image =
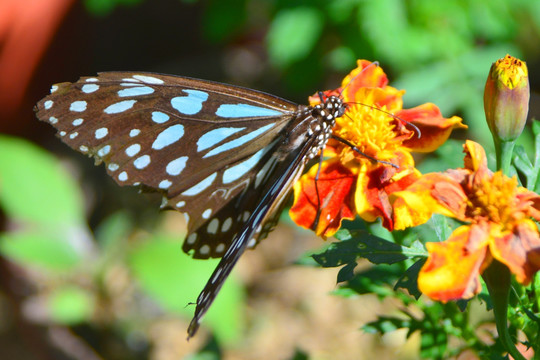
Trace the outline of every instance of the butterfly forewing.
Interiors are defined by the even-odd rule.
[[[265,150],[287,123],[297,105],[276,97],[247,89],[187,78],[155,74],[114,72],[101,74],[97,77],[82,78],[76,83],[64,83],[53,86],[52,93],[38,104],[38,118],[49,122],[59,130],[59,136],[71,147],[105,162],[108,173],[121,185],[144,185],[164,192],[169,200],[169,205],[188,214],[191,231],[201,226],[230,200],[246,189],[251,175],[255,176],[261,171],[251,171],[266,154]]]

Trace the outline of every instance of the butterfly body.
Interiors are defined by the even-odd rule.
[[[60,138],[71,147],[104,163],[109,174],[119,185],[140,185],[162,192],[165,206],[185,213],[188,221],[188,233],[182,249],[196,258],[222,257],[221,261],[198,298],[194,318],[188,330],[189,337],[194,335],[204,314],[219,291],[223,283],[245,249],[253,247],[269,233],[277,222],[280,211],[294,183],[302,173],[305,164],[322,150],[331,135],[335,118],[343,115],[345,106],[338,97],[332,96],[313,107],[295,104],[281,98],[250,89],[183,77],[147,73],[111,72],[83,78],[74,83],[63,83],[52,86],[51,94],[39,102],[36,108],[38,118],[58,128]]]

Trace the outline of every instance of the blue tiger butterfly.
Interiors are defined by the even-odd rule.
[[[196,258],[222,258],[198,298],[194,316],[188,328],[188,338],[195,335],[203,317],[239,258],[247,248],[252,248],[273,229],[292,186],[302,173],[306,163],[322,150],[331,136],[336,117],[344,115],[346,107],[339,96],[321,96],[321,103],[315,106],[298,105],[278,97],[250,89],[191,78],[140,72],[105,72],[93,77],[82,77],[77,82],[52,85],[51,94],[38,102],[36,109],[37,117],[55,127],[61,140],[72,148],[105,163],[107,172],[120,185],[140,185],[162,192],[165,206],[183,212],[188,220],[188,233],[182,249]]]

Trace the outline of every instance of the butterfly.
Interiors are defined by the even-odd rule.
[[[50,94],[37,103],[35,110],[38,118],[56,128],[62,141],[72,148],[105,163],[107,173],[120,185],[140,186],[161,192],[164,197],[164,206],[184,213],[188,222],[188,232],[182,249],[196,259],[222,258],[197,299],[195,313],[188,329],[188,339],[197,333],[201,320],[244,250],[254,247],[273,229],[293,185],[302,173],[307,162],[318,155],[331,137],[335,119],[343,115],[347,107],[339,96],[319,94],[322,103],[314,106],[299,105],[269,94],[241,87],[185,77],[139,72],[105,72],[93,77],[83,77],[73,83],[67,82],[53,85]]]

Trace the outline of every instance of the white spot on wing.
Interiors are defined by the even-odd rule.
[[[118,179],[121,181],[126,181],[128,178],[128,176],[126,172],[125,171],[121,172],[118,176]]]
[[[222,253],[225,249],[225,244],[223,243],[221,243],[217,245],[216,249],[215,249],[217,253]]]
[[[158,78],[152,76],[144,75],[133,75],[133,78],[140,81],[151,84],[164,84],[164,81]]]
[[[132,129],[129,134],[130,137],[134,137],[140,134],[140,130],[138,129]]]
[[[222,225],[221,232],[226,232],[231,228],[232,222],[232,218],[230,217],[224,221]]]
[[[81,90],[85,93],[92,93],[98,90],[99,89],[99,85],[95,84],[86,84],[82,86]]]
[[[172,184],[172,182],[166,179],[160,182],[158,186],[160,189],[164,189],[164,190],[169,188]]]
[[[159,111],[153,111],[152,114],[152,121],[156,122],[157,123],[164,123],[170,119],[169,115]]]
[[[141,149],[141,148],[140,144],[136,143],[131,145],[127,148],[125,150],[126,155],[127,155],[130,157],[132,157],[138,154]]]
[[[245,127],[236,128],[228,127],[226,128],[220,128],[212,130],[202,135],[197,142],[197,151],[199,152],[207,149],[217,144],[225,139],[230,136],[236,133],[245,129]]]
[[[259,161],[262,157],[266,151],[265,147],[246,160],[225,170],[223,174],[223,183],[226,184],[233,182],[238,179],[242,177],[250,171]]]
[[[114,171],[118,170],[119,166],[118,164],[114,163],[109,163],[107,167],[110,171]]]
[[[100,128],[95,131],[95,138],[97,139],[101,139],[105,137],[108,133],[108,129],[104,127],[102,128]]]
[[[187,237],[186,242],[187,244],[191,245],[195,243],[197,237],[197,233],[193,233],[191,234]]]
[[[118,91],[118,96],[120,97],[124,97],[139,96],[152,94],[154,91],[154,89],[150,87],[146,86],[135,86],[137,87],[132,87],[123,89]]]
[[[168,163],[166,167],[166,171],[169,175],[174,176],[176,176],[180,174],[184,169],[186,165],[188,158],[187,156],[182,156],[182,157],[175,159]]]
[[[219,220],[216,218],[215,218],[211,220],[207,227],[207,232],[211,234],[216,234],[219,226]]]
[[[210,251],[210,247],[206,244],[202,246],[199,250],[200,254],[204,255],[208,255]]]
[[[125,100],[113,104],[104,109],[104,112],[108,114],[112,114],[119,113],[123,112],[132,108],[133,106],[137,101],[138,100]]]
[[[171,126],[159,133],[152,145],[152,148],[156,150],[160,150],[174,143],[184,136],[184,128],[182,124],[176,124]]]
[[[182,193],[182,195],[187,196],[192,196],[196,195],[200,193],[207,188],[213,183],[217,176],[217,173],[214,173],[209,176],[192,187]]]
[[[247,143],[267,131],[275,125],[275,123],[271,123],[249,133],[236,139],[230,141],[213,149],[202,157],[205,158],[212,156],[217,155],[221,153],[246,144]]]
[[[87,102],[85,101],[75,101],[71,103],[70,107],[70,111],[78,112],[82,112],[86,110],[87,106]]]
[[[44,107],[47,110],[51,108],[52,108],[52,107],[54,103],[52,100],[47,100],[46,102],[45,100]]]
[[[151,159],[149,155],[144,155],[140,157],[136,159],[135,159],[133,163],[135,167],[136,168],[140,170],[144,168],[150,164],[151,160]]]
[[[181,201],[177,202],[175,206],[178,208],[180,208],[184,206],[185,205],[185,201]]]
[[[202,217],[205,219],[209,219],[210,216],[212,212],[212,209],[208,208],[210,209],[206,209],[202,214]]]
[[[111,146],[109,145],[107,145],[98,150],[97,155],[101,157],[105,156],[105,155],[109,154],[110,150],[111,150]]]
[[[82,118],[78,118],[78,119],[73,120],[72,125],[77,126],[81,125],[82,124],[84,120]]]

